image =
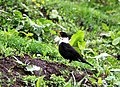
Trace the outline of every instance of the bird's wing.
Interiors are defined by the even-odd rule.
[[[63,45],[67,52],[69,52],[70,55],[73,55],[74,59],[74,60],[83,61],[81,62],[86,62],[86,60],[73,48],[70,44],[66,43],[63,43],[67,45]]]
[[[74,56],[79,57],[80,57],[79,53],[69,44],[67,43],[63,43],[66,45],[63,45],[67,52],[72,53]]]

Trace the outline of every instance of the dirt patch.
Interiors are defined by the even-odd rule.
[[[23,56],[25,57],[16,56],[12,57],[2,58],[0,60],[0,79],[1,79],[0,83],[2,87],[9,87],[7,86],[14,87],[19,87],[23,86],[22,87],[26,86],[29,87],[33,87],[30,85],[28,86],[21,78],[26,75],[34,75],[40,77],[38,76],[42,76],[45,75],[44,79],[46,80],[50,80],[51,75],[54,74],[57,76],[63,76],[65,78],[66,82],[70,80],[68,79],[75,77],[75,79],[77,82],[84,78],[87,74],[88,75],[93,78],[93,72],[92,72],[88,69],[81,71],[77,70],[73,67],[69,66],[67,66],[64,64],[60,64],[56,62],[57,63],[52,62],[44,61],[46,60],[36,59],[30,58],[30,56],[26,55]],[[38,67],[40,67],[41,71],[40,70],[36,71],[38,70],[33,71],[29,71],[25,68],[29,65],[34,65]],[[86,82],[84,79],[82,83],[89,84],[91,87],[92,85],[92,84],[88,79]],[[70,73],[66,74],[68,75],[61,73],[65,71],[66,70]],[[22,63],[24,64],[26,65],[22,65]],[[93,79],[97,80],[96,78]],[[17,59],[17,60],[15,59],[16,57]]]

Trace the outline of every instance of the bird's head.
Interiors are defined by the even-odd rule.
[[[67,33],[63,32],[60,32],[60,36],[63,38],[67,38],[68,37]]]
[[[63,32],[60,32],[60,34],[61,38],[60,43],[62,42],[67,43],[69,43],[69,39],[67,33]]]
[[[63,32],[59,32],[59,35],[61,36],[57,36],[54,40],[56,41],[54,42],[59,42],[59,44],[63,42],[65,43],[69,43],[69,39],[67,33]]]

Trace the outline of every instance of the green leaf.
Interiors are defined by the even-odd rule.
[[[80,30],[78,32],[72,35],[70,43],[72,46],[76,46],[78,43],[79,42],[83,42],[84,40],[84,32]]]
[[[88,77],[88,78],[92,83],[93,84],[97,83],[95,82],[97,81],[93,78]]]
[[[100,76],[98,79],[98,85],[101,86],[102,84],[102,78]]]
[[[23,76],[22,80],[25,81],[29,81],[35,83],[36,79],[37,79],[37,77],[33,75],[34,76],[30,75],[28,76]]]
[[[80,50],[84,50],[86,45],[86,42],[84,41],[82,42],[78,42],[78,46]]]
[[[52,10],[52,12],[50,14],[50,18],[56,18],[60,15],[58,15],[58,11],[56,10]]]
[[[13,12],[15,16],[20,17],[18,18],[22,18],[22,13],[20,11],[16,10],[13,11]]]
[[[111,80],[115,80],[115,76],[109,76],[106,78],[104,79],[110,81]]]
[[[120,69],[112,69],[109,71],[114,72],[120,72]]]
[[[104,23],[102,23],[102,27],[105,31],[109,31],[109,27]]]
[[[120,81],[118,81],[113,84],[118,85],[115,87],[120,87]]]
[[[25,35],[27,36],[25,37],[29,37],[33,36],[33,33],[28,33],[30,32],[27,33],[23,31],[20,32],[23,33]]]
[[[117,36],[120,36],[120,31],[118,31],[117,34]]]
[[[64,87],[71,87],[72,86],[71,81],[72,83],[72,79],[71,79],[66,83],[65,83]]]
[[[52,30],[49,31],[53,34],[56,34],[56,31]]]
[[[99,55],[94,57],[98,59],[100,58],[104,59],[109,56],[111,56],[107,53],[102,53]]]
[[[32,36],[33,36],[33,33],[29,33],[28,32],[27,37]]]
[[[43,79],[44,79],[45,76],[40,76],[42,77],[39,77],[36,83],[36,87],[42,87],[40,86],[44,87],[45,83]]]
[[[120,43],[120,37],[117,38],[112,41],[113,46],[114,45],[116,45]]]
[[[112,39],[115,39],[115,35],[114,32],[110,32],[110,35]]]

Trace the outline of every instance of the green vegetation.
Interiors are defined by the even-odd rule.
[[[33,58],[40,56],[40,58],[49,62],[59,62],[67,65],[72,66],[78,69],[82,67],[92,69],[90,70],[94,69],[88,65],[80,63],[76,61],[69,63],[59,55],[58,47],[54,40],[58,35],[58,31],[64,31],[71,35],[71,39],[70,44],[75,47],[76,50],[88,61],[95,66],[95,67],[99,72],[94,76],[99,80],[97,81],[87,76],[82,79],[88,78],[94,86],[97,84],[101,86],[105,85],[110,87],[115,86],[120,86],[120,57],[119,59],[120,53],[120,0],[0,0],[0,58],[18,55],[23,56],[24,54],[28,54]],[[47,86],[64,87],[79,87],[82,82],[77,82],[70,79],[67,83],[62,76],[57,76],[53,74],[49,81],[44,79],[44,76],[39,77],[35,76],[26,76],[22,78],[27,85],[31,84],[33,86],[39,87],[43,86],[43,87]],[[102,74],[106,76],[103,79],[101,76]],[[1,87],[2,82],[0,79],[0,87]],[[70,73],[66,71],[62,73]],[[2,76],[2,72],[0,72],[0,76]],[[8,82],[11,83],[12,81]]]

